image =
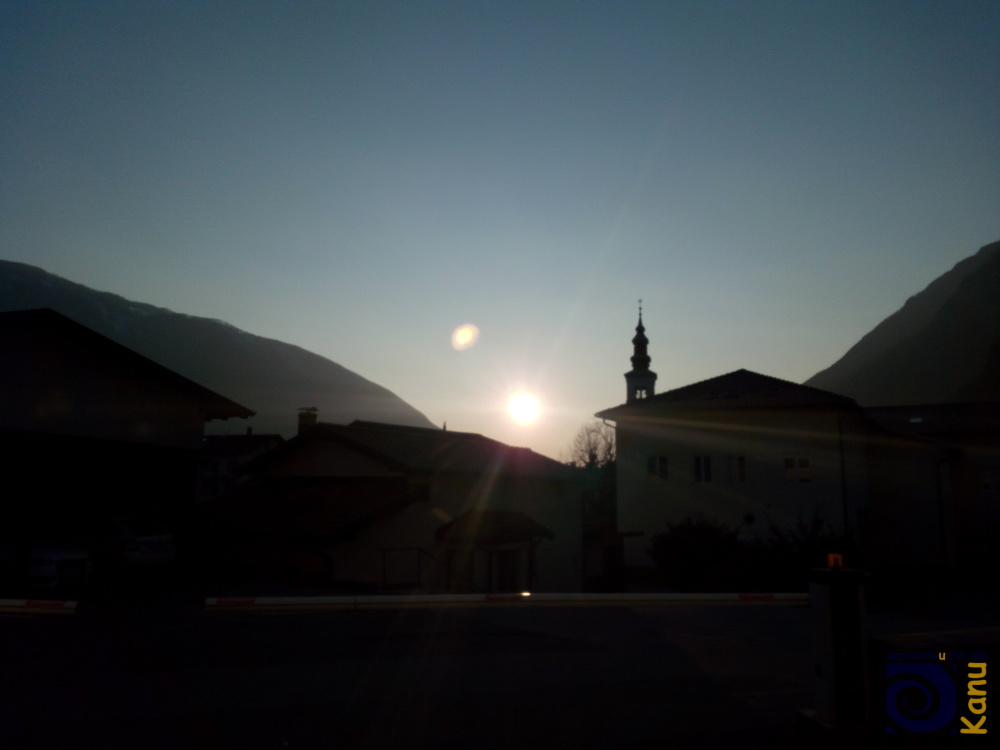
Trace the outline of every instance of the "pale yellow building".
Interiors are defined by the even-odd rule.
[[[651,566],[648,550],[651,538],[683,519],[704,518],[737,530],[742,539],[767,538],[777,532],[793,534],[821,522],[826,531],[863,550],[865,564],[887,567],[937,567],[951,565],[954,546],[952,472],[956,447],[880,426],[850,398],[743,369],[659,394],[654,391],[656,375],[649,370],[648,342],[640,315],[634,342],[633,369],[626,374],[627,402],[595,414],[616,425],[618,529],[624,540],[625,565],[633,568]]]

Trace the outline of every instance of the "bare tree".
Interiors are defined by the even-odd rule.
[[[603,468],[614,464],[616,455],[615,448],[615,427],[603,421],[595,419],[581,426],[569,447],[569,457],[567,462],[576,466],[594,468]]]
[[[616,437],[614,426],[600,420],[593,420],[581,426],[568,448],[569,464],[579,467],[584,483],[581,487],[581,517],[585,558],[590,561],[590,566],[585,562],[585,589],[596,591],[617,591],[622,589],[623,573],[621,538],[617,531]]]

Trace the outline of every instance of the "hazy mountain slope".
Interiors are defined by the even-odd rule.
[[[293,345],[247,333],[221,321],[184,315],[85,287],[25,264],[0,260],[0,311],[50,307],[86,326],[257,412],[251,423],[257,432],[295,433],[298,407],[317,406],[323,421],[344,423],[359,419],[433,428],[425,416],[390,391],[323,357]],[[242,430],[243,423],[210,422],[211,431]]]
[[[958,263],[867,334],[836,363],[807,380],[805,384],[847,395],[868,406],[937,403],[978,400],[1000,401],[1000,241],[981,248],[978,253]]]

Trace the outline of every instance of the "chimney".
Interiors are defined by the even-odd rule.
[[[307,431],[316,425],[318,421],[318,407],[301,407],[298,411],[298,434],[300,435]]]

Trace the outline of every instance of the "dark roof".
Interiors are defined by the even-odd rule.
[[[228,496],[204,505],[202,511],[230,532],[243,533],[248,530],[302,538],[321,538],[333,543],[350,540],[366,528],[414,503],[426,500],[426,488],[418,486],[408,486],[403,479],[375,480],[359,485],[342,485],[332,484],[322,479],[311,478],[287,484],[279,495],[266,486],[253,483],[242,485]]]
[[[439,540],[452,543],[463,542],[484,545],[496,545],[523,542],[543,538],[554,539],[554,533],[521,512],[488,510],[477,509],[468,511],[440,527],[437,532]]]
[[[632,402],[598,412],[597,417],[613,420],[674,411],[711,411],[735,409],[798,407],[833,407],[857,409],[856,403],[849,397],[746,370],[742,369],[736,371],[658,394],[648,399]]]
[[[0,313],[0,325],[13,326],[23,330],[32,329],[55,332],[83,341],[87,347],[100,352],[110,359],[117,359],[123,367],[139,369],[146,377],[158,380],[197,401],[206,420],[251,417],[255,412],[206,388],[81,324],[51,309],[45,308]]]
[[[203,439],[203,453],[207,456],[220,459],[229,458],[243,458],[261,453],[285,442],[283,437],[278,434],[259,433],[259,434],[225,435],[206,435]]]
[[[525,448],[513,447],[478,434],[362,421],[356,421],[348,425],[320,423],[288,442],[279,450],[283,452],[294,450],[296,444],[306,440],[337,440],[368,455],[380,459],[393,468],[425,473],[449,472],[483,474],[488,472],[510,474],[569,478],[576,475],[574,470],[559,462]]]

